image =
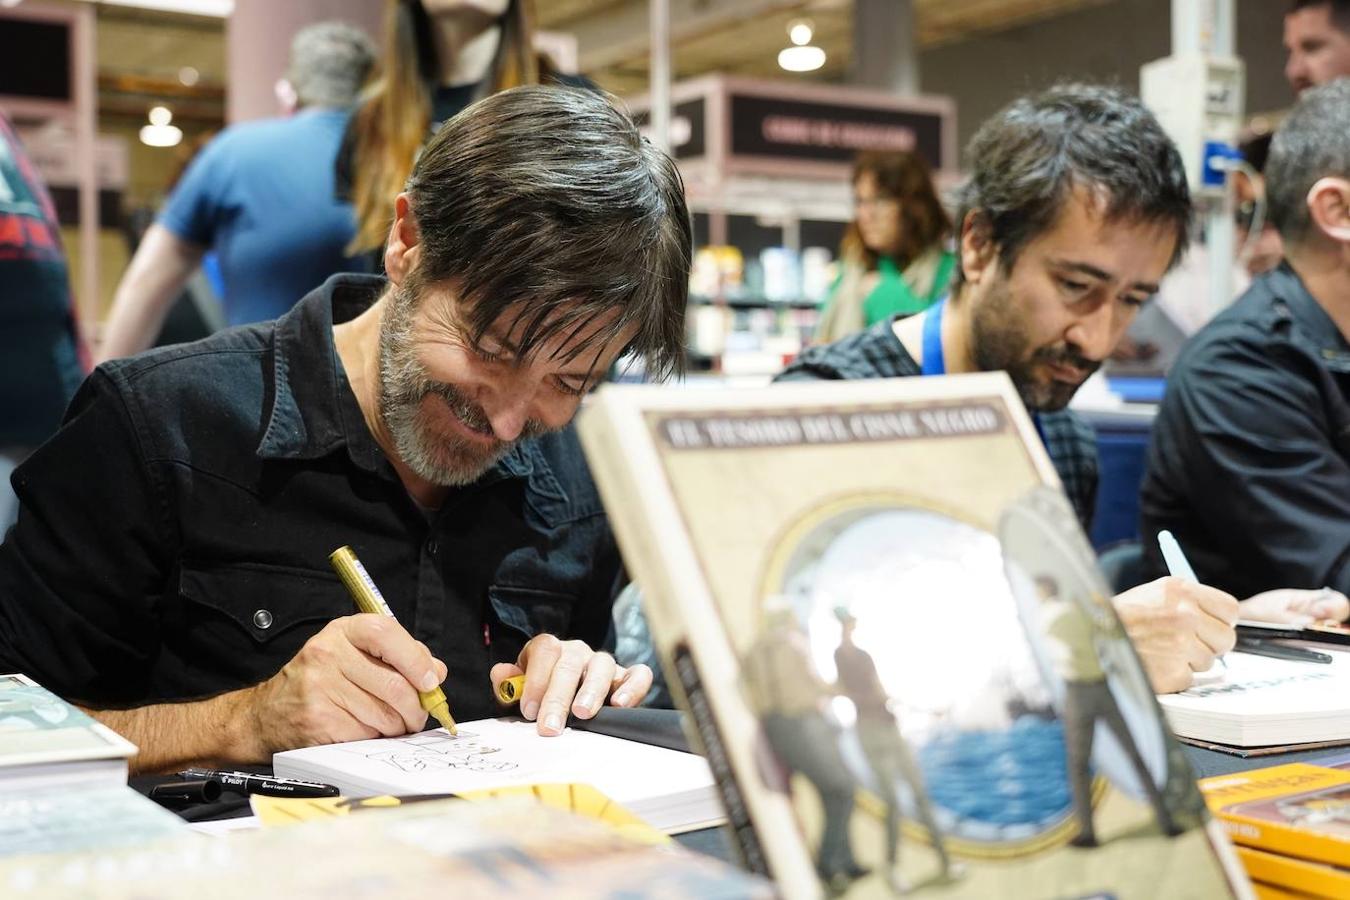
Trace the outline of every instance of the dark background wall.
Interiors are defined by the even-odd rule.
[[[956,44],[938,47],[919,53],[922,92],[949,95],[957,100],[960,143],[964,146],[978,124],[1019,94],[1070,78],[1108,80],[1137,91],[1140,65],[1171,54],[1170,0],[1117,0],[1101,5]],[[1246,63],[1248,88],[1246,109],[1249,115],[1280,110],[1292,104],[1293,95],[1283,77],[1284,53],[1281,41],[1283,12],[1287,5],[1281,0],[1237,0],[1237,53]]]

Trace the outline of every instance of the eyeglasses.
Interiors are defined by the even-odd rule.
[[[855,208],[860,210],[866,208],[881,208],[897,206],[900,202],[899,198],[891,195],[877,195],[877,196],[865,198],[855,196],[854,201]]]

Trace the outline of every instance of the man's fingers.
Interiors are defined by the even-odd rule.
[[[535,720],[538,716],[554,667],[562,654],[562,642],[552,635],[544,634],[531,639],[522,650],[516,665],[525,673],[526,680],[520,696],[520,713],[526,720]]]
[[[1236,644],[1236,629],[1231,625],[1199,612],[1195,617],[1194,635],[1193,639],[1200,644],[1202,649],[1212,658],[1231,651]]]
[[[443,679],[434,659],[424,645],[417,641],[392,617],[370,614],[347,617],[345,631],[351,644],[365,653],[385,663],[402,674],[415,690],[426,691],[437,687]]]
[[[425,643],[418,641],[417,644],[433,661],[433,666],[439,678],[439,683],[443,684],[448,677],[448,668],[445,663],[435,657]]]
[[[1233,625],[1239,618],[1241,607],[1237,599],[1230,594],[1212,587],[1184,581],[1180,581],[1175,588],[1177,598],[1184,602],[1188,601],[1195,604],[1199,609],[1210,617],[1229,626]]]
[[[567,715],[592,652],[585,643],[578,641],[569,641],[562,644],[560,654],[549,675],[548,686],[540,703],[538,715],[538,730],[541,735],[555,735],[561,733],[566,723]],[[530,667],[527,671],[527,688],[529,679]]]
[[[616,679],[617,666],[612,656],[606,653],[594,653],[585,665],[585,673],[581,684],[571,705],[571,712],[578,717],[588,719],[594,716],[605,702]]]
[[[1338,591],[1327,589],[1323,594],[1313,605],[1314,615],[1319,619],[1329,619],[1338,622],[1344,622],[1350,618],[1350,598]]]
[[[417,692],[402,674],[387,664],[370,657],[354,646],[349,645],[336,655],[340,673],[349,684],[336,693],[346,701],[340,704],[361,721],[377,729],[386,736],[417,732],[425,725],[427,714],[421,707]],[[373,702],[368,702],[355,694],[363,695]]]
[[[339,741],[380,737],[396,737],[410,732],[400,714],[382,701],[351,684],[332,694],[331,699],[335,707],[350,717],[362,729],[371,732],[359,738],[348,736],[334,738]]]
[[[619,707],[637,706],[644,698],[652,686],[654,676],[652,670],[646,664],[637,664],[626,669],[619,669],[616,674],[611,700],[612,705]]]

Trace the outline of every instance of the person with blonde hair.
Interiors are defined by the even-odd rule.
[[[892,315],[909,315],[923,311],[947,292],[956,257],[947,244],[952,231],[951,219],[938,198],[927,162],[913,152],[865,152],[856,159],[852,177],[856,214],[841,244],[841,272],[832,289],[816,337],[826,343],[861,330]]]
[[[439,126],[474,101],[504,89],[547,81],[581,86],[586,81],[557,75],[549,63],[533,51],[532,0],[386,0],[382,60],[349,124],[337,160],[337,188],[339,196],[353,203],[358,228],[348,250],[378,256],[388,231],[390,216],[388,198],[400,192],[422,147]]]

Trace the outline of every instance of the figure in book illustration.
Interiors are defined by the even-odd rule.
[[[1045,637],[1054,654],[1056,673],[1062,680],[1064,693],[1062,717],[1068,772],[1079,830],[1069,843],[1081,847],[1098,846],[1094,829],[1091,790],[1092,751],[1098,722],[1106,727],[1124,753],[1157,818],[1160,828],[1169,835],[1179,833],[1167,806],[1125,722],[1111,689],[1096,650],[1099,640],[1120,638],[1108,630],[1116,621],[1104,615],[1105,623],[1098,625],[1080,603],[1061,595],[1057,579],[1044,573],[1034,579],[1039,598]],[[1101,602],[1099,594],[1089,601],[1090,606],[1100,608]],[[1099,638],[1094,632],[1104,630],[1109,637]]]
[[[1275,802],[1275,811],[1292,824],[1308,828],[1316,828],[1329,833],[1350,837],[1350,789],[1339,788]]]
[[[994,896],[1013,862],[1053,879],[1062,870],[1100,870],[1103,886],[1134,883],[1150,876],[1131,864],[1140,846],[1169,841],[1189,830],[1199,852],[1203,815],[1198,796],[1173,783],[1174,756],[1145,677],[1097,579],[1095,568],[1062,494],[1047,489],[1006,510],[997,536],[951,515],[874,496],[844,501],[788,531],[780,569],[766,580],[759,630],[740,659],[745,696],[761,725],[761,775],[766,785],[790,795],[824,890],[834,896]]]

